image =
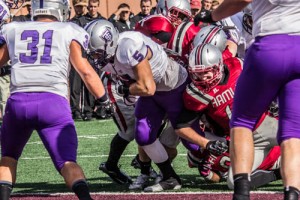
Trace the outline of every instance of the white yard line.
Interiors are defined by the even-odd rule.
[[[39,156],[41,157],[23,157],[22,159],[22,157],[19,159],[26,160],[39,160],[50,159],[50,157],[48,156],[42,157],[44,156]],[[97,158],[108,157],[108,155],[84,155],[80,156],[77,156],[77,158]],[[134,157],[137,155],[135,154],[129,154],[125,155],[122,155],[122,157]],[[186,156],[186,154],[179,154],[176,156]]]

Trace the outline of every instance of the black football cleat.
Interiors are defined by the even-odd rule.
[[[108,169],[106,165],[106,162],[100,163],[99,170],[104,172],[106,174],[115,182],[122,185],[125,184],[130,184],[132,183],[132,179],[118,168],[118,167],[114,169]]]

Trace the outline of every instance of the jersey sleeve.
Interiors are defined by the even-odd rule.
[[[208,94],[203,93],[203,92],[196,87],[193,83],[190,83],[184,92],[183,96],[185,108],[195,111],[200,112],[204,111],[208,106],[211,101],[212,101],[213,97]]]
[[[72,40],[74,40],[78,42],[83,48],[85,50],[87,50],[90,37],[89,36],[87,32],[81,27],[75,24],[70,22],[70,26],[72,27],[70,30],[70,31],[73,36]]]
[[[147,49],[148,49],[146,45],[141,38],[136,38],[136,40],[134,40],[131,38],[124,38],[119,42],[118,49],[117,58],[121,64],[132,66],[132,67],[135,66],[143,60],[144,60],[147,55]]]

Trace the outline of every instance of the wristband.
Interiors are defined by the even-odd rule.
[[[126,98],[129,94],[130,95],[129,87],[124,85],[120,85],[118,89],[118,91],[119,93],[124,95]]]
[[[100,103],[103,103],[107,101],[108,101],[108,97],[107,97],[106,93],[101,97],[96,100]]]

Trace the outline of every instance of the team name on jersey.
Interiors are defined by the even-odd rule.
[[[233,89],[230,87],[231,88],[227,89],[220,94],[216,95],[214,99],[212,101],[212,106],[215,108],[228,102],[233,99],[234,93]]]

